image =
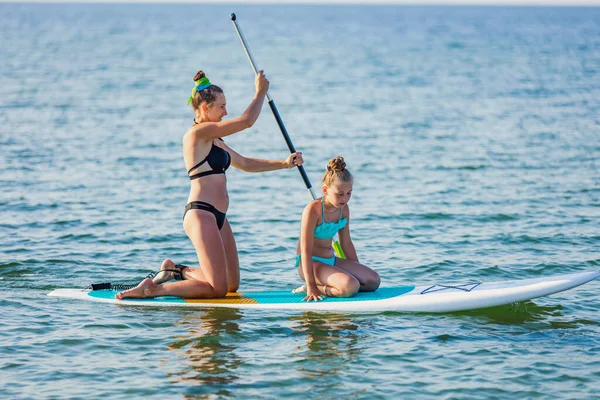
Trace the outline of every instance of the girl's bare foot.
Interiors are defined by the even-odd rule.
[[[323,295],[332,297],[331,290],[328,290],[328,287],[326,286],[317,285],[318,288]],[[293,294],[306,294],[307,292],[306,284],[303,285],[293,290],[292,291]]]
[[[152,297],[152,291],[158,286],[149,278],[145,278],[139,285],[134,288],[126,290],[117,294],[116,299],[120,300],[126,298],[143,298]]]
[[[294,294],[298,294],[302,293],[303,294],[307,292],[306,285],[303,285],[297,288],[292,290],[293,295]]]
[[[175,263],[169,259],[165,259],[161,265],[161,271],[153,278],[153,282],[158,285],[168,281],[174,279],[173,270],[175,266]]]

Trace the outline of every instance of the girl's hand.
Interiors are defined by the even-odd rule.
[[[261,95],[265,95],[267,93],[269,86],[269,82],[265,76],[263,70],[260,70],[256,76],[255,81],[256,93]]]
[[[285,159],[285,164],[287,168],[291,168],[303,165],[303,161],[302,152],[297,152],[290,154],[286,160]]]
[[[312,300],[316,301],[323,300],[320,292],[317,287],[309,287],[311,286],[307,287],[307,296],[302,300],[305,301],[309,302]]]

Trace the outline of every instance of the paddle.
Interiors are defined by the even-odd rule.
[[[275,118],[290,152],[292,153],[296,152],[295,148],[291,140],[275,104],[267,91],[266,98]],[[258,74],[258,69],[246,41],[241,31],[237,22],[236,16],[233,12],[230,17],[240,40],[255,74]],[[310,181],[303,166],[297,166],[298,169],[306,186],[313,200],[317,198]],[[338,240],[338,235],[336,234],[333,239],[333,246],[337,256],[340,258],[345,258],[345,256]]]

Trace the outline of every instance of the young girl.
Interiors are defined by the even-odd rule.
[[[380,277],[376,272],[359,263],[355,249],[350,236],[350,214],[348,205],[352,190],[352,175],[347,169],[343,158],[338,156],[330,160],[322,180],[322,187],[323,197],[309,203],[305,208],[302,215],[300,240],[298,246],[296,264],[300,277],[305,281],[305,285],[293,292],[306,292],[305,301],[322,300],[321,295],[337,297],[351,297],[359,291],[374,291],[379,287]],[[345,259],[335,257],[332,240],[336,233],[339,233],[339,242],[346,257]]]

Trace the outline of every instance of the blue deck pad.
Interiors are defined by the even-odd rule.
[[[323,297],[324,301],[331,302],[356,302],[372,300],[381,300],[393,298],[409,292],[413,290],[415,286],[404,286],[400,287],[381,288],[374,292],[358,292],[355,296],[348,298]],[[306,296],[306,294],[294,294],[289,291],[266,291],[264,292],[254,292],[244,293],[243,296],[250,298],[256,301],[260,304],[278,304],[301,303]]]
[[[240,304],[246,300],[253,300],[259,304],[282,304],[301,303],[306,296],[305,294],[294,294],[289,291],[265,291],[261,292],[254,292],[240,293]],[[414,289],[414,286],[403,286],[397,287],[381,288],[374,292],[359,292],[354,297],[346,298],[324,297],[324,301],[331,302],[355,302],[390,299],[410,292]],[[167,296],[155,298],[143,299],[126,298],[127,301],[170,303],[186,303],[185,299],[177,297]],[[118,292],[113,290],[98,290],[96,291],[91,291],[87,294],[91,297],[102,299],[109,299],[114,300]],[[225,303],[235,303],[237,299],[229,297],[221,299],[208,299],[207,302],[213,303],[217,303],[221,300]]]

